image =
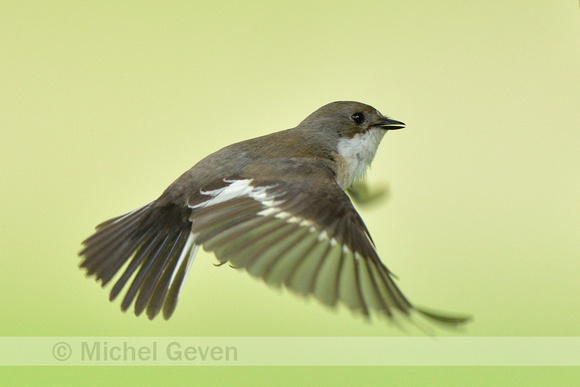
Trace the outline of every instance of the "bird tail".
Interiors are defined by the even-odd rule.
[[[98,225],[95,233],[83,242],[83,248],[79,254],[82,259],[80,267],[86,269],[87,276],[94,276],[105,287],[124,266],[124,271],[116,281],[110,292],[110,301],[117,297],[132,277],[132,281],[121,303],[121,310],[126,311],[135,300],[135,314],[140,315],[146,308],[148,318],[152,319],[162,311],[166,320],[173,314],[181,288],[197,251],[191,229],[188,208],[172,204],[161,206],[154,201],[121,216],[109,220]]]

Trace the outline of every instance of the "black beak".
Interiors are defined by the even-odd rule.
[[[398,129],[405,128],[406,125],[402,122],[390,119],[385,119],[385,121],[379,123],[376,125],[387,130],[394,130]]]

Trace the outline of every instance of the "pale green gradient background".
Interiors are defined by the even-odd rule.
[[[207,154],[230,143],[294,126],[317,107],[337,99],[360,100],[407,124],[407,129],[386,135],[369,175],[370,183],[390,186],[391,198],[379,206],[360,210],[385,264],[400,277],[401,289],[416,303],[445,310],[472,313],[476,318],[463,333],[439,332],[475,336],[580,336],[580,11],[575,1],[245,2],[31,2],[3,1],[0,6],[0,229],[0,334],[8,336],[363,336],[405,335],[379,320],[370,324],[342,309],[333,314],[316,303],[271,290],[258,281],[226,267],[215,268],[212,255],[199,253],[172,321],[139,319],[107,301],[108,293],[79,272],[77,252],[96,224],[156,198],[169,183]],[[573,381],[578,369],[419,369],[291,369],[63,369],[52,368],[33,374],[25,369],[9,371],[23,382],[77,380],[79,376],[103,383],[177,381],[293,382],[301,376],[312,382],[432,383],[434,378],[451,383]]]

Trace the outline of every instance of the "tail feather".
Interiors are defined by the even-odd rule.
[[[148,246],[149,253],[146,256],[130,286],[122,302],[122,308],[127,309],[131,304],[137,295],[141,288],[145,279],[150,272],[153,265],[159,261],[159,257],[165,253],[165,249],[170,242],[169,239],[173,237],[173,235],[168,235],[153,247],[149,249],[149,247],[153,246],[153,243]]]
[[[173,274],[168,285],[168,290],[166,299],[162,307],[164,319],[169,319],[174,312],[177,304],[179,294],[182,288],[184,282],[189,272],[190,268],[199,246],[192,244],[193,240],[192,234],[190,235],[179,259],[177,264],[178,268]],[[181,259],[183,255],[184,259]]]
[[[151,207],[152,202],[127,214],[107,221],[100,224],[96,227],[97,232],[88,238],[83,242],[84,248],[78,255],[84,256],[84,260],[81,264],[81,268],[86,268],[88,275],[96,274],[98,279],[100,279],[104,270],[116,266],[112,264],[117,261],[111,258],[114,256],[121,260],[121,266],[128,259],[138,246],[139,239],[134,236],[135,230],[139,220],[147,210]]]
[[[188,251],[191,246],[188,242],[192,236],[190,233],[182,248],[176,251],[175,255],[172,255],[167,267],[157,282],[149,303],[147,306],[147,315],[149,319],[152,319],[162,311],[165,307],[169,298],[169,293],[173,284],[179,283],[179,279],[176,280],[175,276],[179,276],[178,272],[183,262],[181,258],[183,253],[189,253]],[[171,313],[164,312],[164,318],[168,320],[175,308],[174,305],[171,309]],[[196,249],[190,257],[193,259],[193,255],[196,251]],[[176,299],[172,302],[176,303]],[[182,280],[186,278],[183,276]]]
[[[96,277],[97,279],[102,281],[102,286],[104,286],[110,281],[111,281],[116,274],[125,264],[128,260],[139,248],[144,242],[146,235],[142,235],[137,238],[129,239],[124,240],[122,243],[116,245],[112,244],[112,252],[105,257],[95,269],[98,273]]]
[[[155,290],[160,282],[163,273],[174,259],[174,258],[183,248],[188,233],[181,231],[175,238],[173,243],[169,248],[167,255],[170,259],[162,260],[157,260],[149,271],[143,282],[135,303],[135,312],[138,316],[144,311],[151,302]]]
[[[148,318],[152,319],[162,310],[167,309],[170,313],[164,312],[164,317],[169,318],[174,310],[182,283],[195,252],[192,248],[193,238],[190,232],[191,226],[189,219],[190,209],[172,204],[159,206],[152,202],[124,215],[109,220],[98,225],[95,233],[83,242],[83,248],[79,254],[82,259],[80,266],[86,270],[88,276],[94,276],[104,287],[124,267],[124,271],[110,291],[110,300],[114,300],[131,280],[131,282],[121,304],[121,310],[126,311],[135,300],[135,313],[138,315],[147,309]],[[187,247],[186,240],[191,241]]]
[[[125,286],[134,273],[142,264],[147,257],[155,247],[160,235],[155,233],[151,230],[148,234],[148,237],[136,252],[123,273],[112,288],[110,295],[111,301],[114,300]],[[127,309],[129,305],[125,305],[125,301],[121,307],[124,312]]]

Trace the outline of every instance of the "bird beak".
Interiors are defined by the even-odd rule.
[[[387,130],[394,130],[398,129],[405,128],[406,125],[402,122],[390,119],[385,119],[384,121],[377,124],[377,126],[378,126]]]

